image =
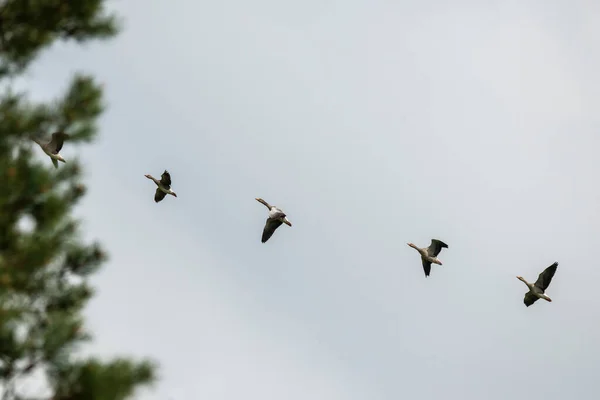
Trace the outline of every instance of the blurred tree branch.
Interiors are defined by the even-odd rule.
[[[62,130],[71,134],[69,145],[91,143],[97,134],[97,120],[103,111],[102,88],[93,77],[79,72],[72,79],[62,96],[47,103],[30,102],[26,93],[15,93],[9,85],[0,95],[0,177],[7,190],[0,192],[0,391],[2,400],[46,400],[42,398],[25,398],[16,389],[18,382],[22,382],[35,373],[43,374],[52,393],[48,400],[125,400],[141,385],[150,385],[155,379],[155,365],[149,361],[135,361],[123,358],[106,361],[77,357],[77,349],[92,338],[84,327],[82,311],[94,292],[88,280],[108,258],[100,243],[85,243],[80,238],[79,221],[72,216],[73,209],[86,192],[82,177],[82,167],[75,159],[55,170],[37,146],[33,146],[29,136]],[[118,31],[115,17],[103,12],[104,0],[0,0],[0,79],[20,74],[47,48],[58,40],[75,40],[80,42],[114,37]]]

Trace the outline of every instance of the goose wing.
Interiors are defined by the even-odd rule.
[[[427,261],[426,259],[422,259],[422,263],[424,272],[426,277],[427,277],[430,275],[431,267],[431,262]]]
[[[166,169],[161,176],[161,184],[167,189],[169,189],[171,185],[171,177],[168,171]]]
[[[544,292],[548,287],[557,269],[558,263],[556,262],[550,266],[546,268],[543,272],[539,274],[538,278],[535,283],[535,286],[542,290]]]
[[[268,218],[266,222],[265,226],[263,230],[261,242],[264,243],[272,236],[276,229],[280,227],[283,223],[280,219]]]
[[[165,191],[164,193],[160,188],[157,188],[155,193],[154,200],[157,203],[164,199],[166,195]]]
[[[63,132],[59,131],[52,134],[50,142],[46,145],[48,149],[51,153],[55,154],[59,153],[63,146],[64,142],[64,140],[69,138],[69,135],[68,135]]]
[[[428,253],[431,257],[437,257],[440,252],[441,252],[442,248],[448,248],[448,245],[441,241],[436,239],[432,239],[430,245],[427,249]]]
[[[524,304],[528,307],[535,303],[538,299],[537,295],[536,297],[532,292],[527,292],[524,297]]]

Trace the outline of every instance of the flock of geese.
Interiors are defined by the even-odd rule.
[[[522,276],[517,276],[529,289],[524,298],[524,304],[528,307],[535,303],[538,299],[543,299],[549,302],[553,301],[545,293],[557,269],[559,263],[555,262],[540,273],[535,283],[528,282]],[[421,248],[412,243],[406,243],[420,254],[425,277],[429,277],[432,264],[443,265],[438,256],[443,248],[448,248],[447,244],[437,239],[432,239],[430,246]],[[254,199],[266,206],[269,211],[260,242],[265,243],[283,223],[292,226],[285,213],[279,208],[270,204],[261,198]],[[59,153],[64,143],[70,136],[60,130],[52,134],[50,141],[46,142],[37,137],[31,137],[51,159],[54,166],[58,169],[58,162],[66,162]],[[171,188],[171,176],[166,169],[162,174],[160,180],[148,174],[144,176],[153,181],[157,186],[154,197],[156,203],[162,201],[167,195],[178,196]]]

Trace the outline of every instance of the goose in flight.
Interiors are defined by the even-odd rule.
[[[422,260],[423,269],[426,277],[430,275],[431,265],[432,263],[442,265],[442,263],[437,257],[443,248],[448,248],[448,245],[441,241],[436,239],[432,239],[429,247],[425,248],[420,248],[412,243],[406,243],[411,247],[417,250],[421,256]]]
[[[148,174],[144,175],[149,179],[153,180],[157,187],[154,198],[154,201],[157,203],[164,199],[167,194],[177,197],[177,194],[171,190],[171,178],[169,173],[166,169],[162,174],[160,180],[159,180]]]
[[[272,236],[276,229],[284,223],[291,227],[292,226],[291,222],[287,219],[286,214],[280,209],[276,207],[271,205],[261,198],[256,198],[256,200],[266,206],[269,210],[269,217],[267,218],[265,226],[263,230],[261,242],[264,243]]]
[[[539,298],[541,298],[549,302],[553,301],[545,294],[545,293],[557,269],[558,263],[559,262],[555,262],[544,270],[544,271],[539,274],[538,278],[534,284],[527,282],[522,276],[517,276],[517,278],[526,284],[529,290],[525,295],[524,300],[524,304],[528,307],[535,303]]]
[[[48,142],[44,142],[39,138],[32,136],[31,139],[39,145],[46,154],[50,157],[55,168],[58,168],[58,161],[65,163],[67,162],[64,159],[59,153],[63,146],[64,140],[69,138],[69,135],[61,131],[57,131],[51,135],[51,140]]]

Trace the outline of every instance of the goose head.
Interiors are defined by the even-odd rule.
[[[517,280],[518,279],[524,283],[528,288],[532,289],[534,285],[534,284],[528,282],[521,276],[517,276]]]
[[[291,227],[292,226],[291,222],[286,218],[288,217],[284,217],[283,220],[284,223]]]
[[[168,193],[175,197],[177,197],[177,194],[175,192],[172,191]]]

